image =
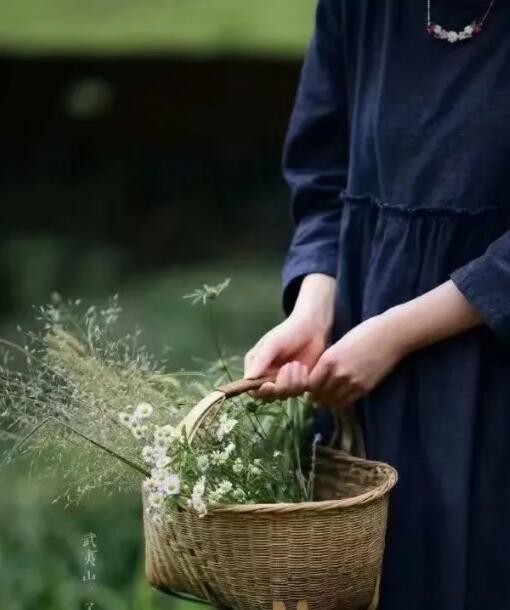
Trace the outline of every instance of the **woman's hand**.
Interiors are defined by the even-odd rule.
[[[481,318],[451,280],[425,294],[363,322],[345,335],[322,355],[310,375],[310,389],[313,400],[319,404],[334,407],[347,407],[374,389],[407,354],[475,327],[481,323]]]
[[[346,334],[340,340],[325,351],[310,374],[309,387],[312,401],[318,405],[332,407],[348,407],[375,388],[384,377],[396,366],[406,353],[403,343],[400,339],[397,317],[390,311],[385,314],[366,320]]]
[[[304,278],[295,307],[290,317],[267,333],[247,354],[245,360],[245,378],[256,378],[268,375],[276,375],[275,383],[265,383],[256,394],[265,399],[283,398],[303,394],[309,387],[309,372],[315,365],[324,351],[328,340],[333,318],[335,287],[335,279],[321,274],[312,274]]]

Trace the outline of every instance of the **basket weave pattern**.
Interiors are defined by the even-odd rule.
[[[296,608],[298,601],[307,600],[310,610],[366,610],[374,599],[381,571],[386,529],[389,492],[397,480],[396,472],[388,465],[352,457],[340,451],[320,447],[318,451],[315,489],[316,501],[296,504],[232,505],[214,508],[203,518],[188,510],[175,510],[167,524],[158,525],[149,517],[144,519],[146,550],[146,573],[151,585],[163,591],[178,591],[188,593],[222,607],[238,610],[271,610],[275,601],[284,602],[287,608]]]

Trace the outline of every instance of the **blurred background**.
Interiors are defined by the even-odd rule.
[[[52,292],[97,303],[117,292],[124,310],[123,326],[141,326],[146,344],[156,352],[169,346],[173,367],[197,367],[196,358],[214,357],[205,313],[181,298],[204,283],[213,284],[231,276],[231,287],[218,304],[218,324],[223,346],[229,354],[242,354],[264,331],[282,318],[279,299],[280,266],[291,231],[286,190],[280,175],[281,147],[296,87],[300,64],[312,27],[314,0],[258,0],[252,3],[230,0],[20,0],[0,3],[0,120],[2,144],[0,151],[0,196],[2,215],[0,226],[0,336],[14,338],[16,325],[30,326],[34,317],[33,306],[47,302]],[[91,498],[78,508],[51,504],[56,492],[21,465],[1,473],[0,516],[0,609],[5,610],[191,610],[200,607],[152,592],[144,581],[139,498]],[[94,571],[87,576],[84,552],[94,547]]]

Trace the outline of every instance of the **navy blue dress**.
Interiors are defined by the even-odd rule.
[[[292,191],[295,232],[284,269],[284,307],[291,311],[303,275],[319,272],[338,278],[334,340],[361,321],[434,288],[451,278],[484,319],[484,325],[418,352],[406,359],[357,409],[365,430],[368,457],[389,462],[399,470],[401,480],[393,493],[382,589],[381,610],[482,610],[506,608],[510,601],[510,258],[510,6],[506,0],[497,0],[483,32],[474,39],[453,44],[432,38],[425,32],[426,0],[319,0],[315,32],[305,63],[285,145],[284,172]],[[458,31],[481,14],[488,3],[480,0],[433,0],[433,20]]]

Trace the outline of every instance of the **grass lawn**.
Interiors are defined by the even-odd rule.
[[[264,54],[290,56],[302,54],[310,34],[315,0],[258,0],[252,3],[239,0],[90,0],[18,0],[0,3],[0,49],[19,54],[138,54],[158,52],[192,54]]]

